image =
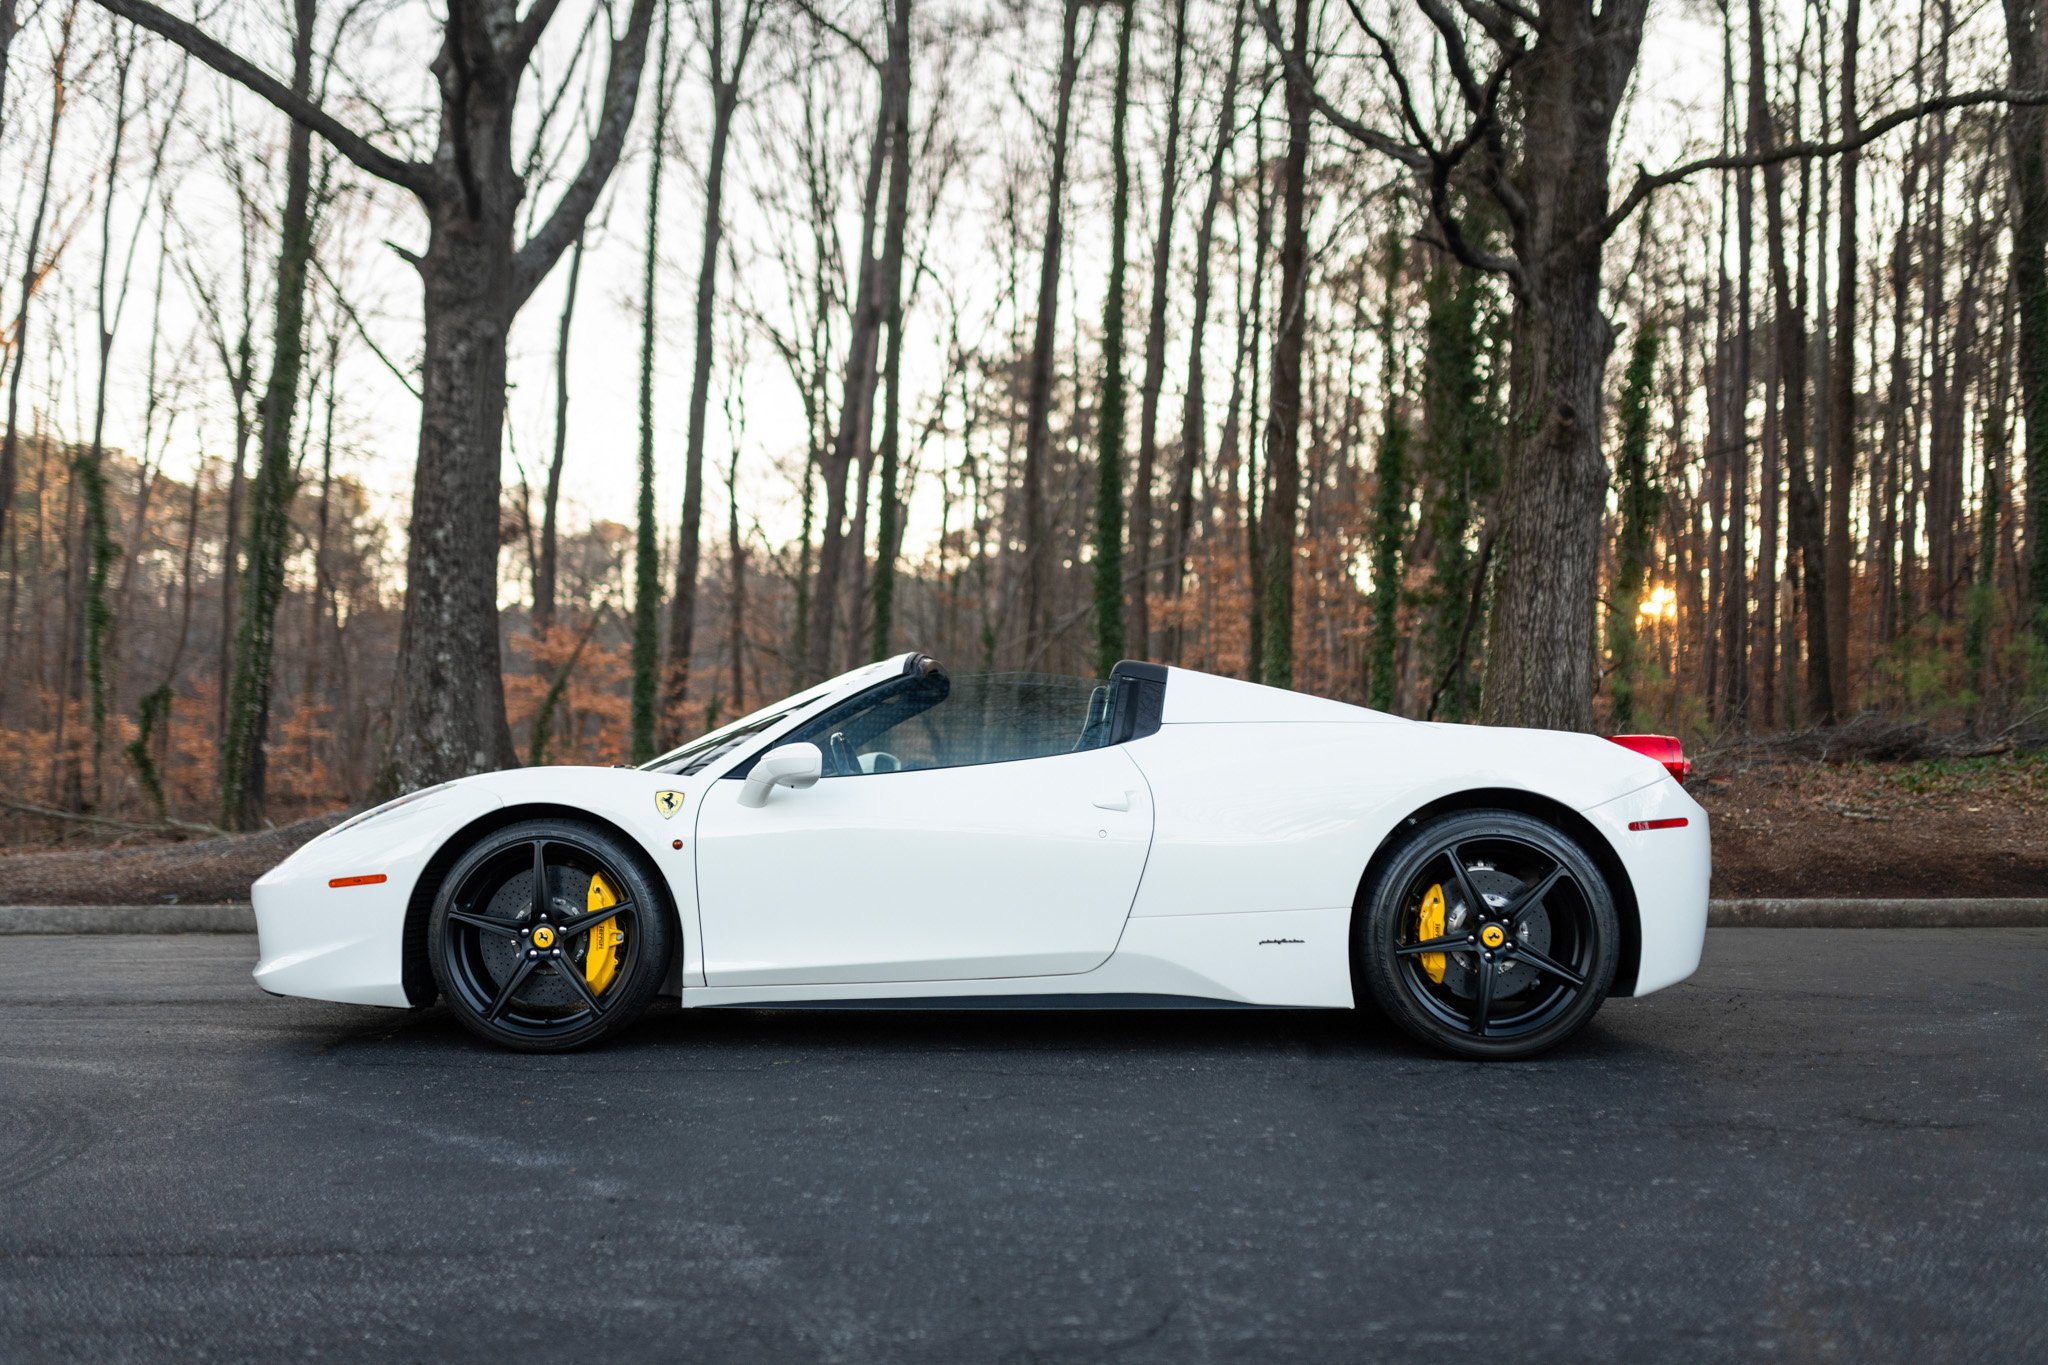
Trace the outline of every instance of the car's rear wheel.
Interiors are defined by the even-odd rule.
[[[528,1051],[558,1051],[580,1047],[617,1032],[641,1014],[660,987],[670,960],[672,936],[668,906],[639,859],[614,836],[590,823],[568,820],[532,820],[506,827],[483,838],[458,861],[440,885],[429,926],[429,957],[436,981],[457,1017],[473,1032],[501,1046]]]
[[[1357,921],[1359,968],[1372,998],[1403,1030],[1444,1051],[1469,1058],[1512,1059],[1536,1055],[1577,1032],[1600,1006],[1611,987],[1618,957],[1619,929],[1612,893],[1596,865],[1577,842],[1551,825],[1515,811],[1454,812],[1417,826],[1367,889]]]

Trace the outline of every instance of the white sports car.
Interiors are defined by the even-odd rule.
[[[860,669],[738,720],[639,768],[542,767],[475,776],[405,796],[326,831],[255,884],[260,986],[274,993],[386,1006],[425,1006],[440,994],[469,1029],[509,1048],[558,1051],[616,1033],[664,992],[688,1007],[1351,1007],[1368,998],[1416,1038],[1467,1058],[1527,1057],[1573,1034],[1610,995],[1643,995],[1686,978],[1699,964],[1707,914],[1709,835],[1705,813],[1681,787],[1688,765],[1674,740],[1419,723],[1324,699],[1175,668],[1125,662],[1104,681],[1010,672],[951,676],[927,656],[909,654]]]

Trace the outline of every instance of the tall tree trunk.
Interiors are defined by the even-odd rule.
[[[1618,401],[1619,434],[1618,483],[1621,523],[1617,545],[1614,600],[1608,616],[1607,641],[1612,665],[1611,720],[1617,731],[1627,732],[1637,725],[1635,702],[1642,669],[1637,626],[1641,590],[1650,572],[1653,537],[1663,494],[1649,457],[1650,406],[1658,345],[1656,334],[1645,325],[1634,338]]]
[[[837,431],[820,465],[826,500],[815,587],[808,604],[806,670],[812,682],[833,673],[837,657],[835,650],[849,550],[846,518],[849,475],[857,459],[870,449],[873,403],[879,376],[878,365],[883,309],[880,297],[879,266],[874,253],[885,165],[889,154],[889,118],[879,115],[864,184],[862,230],[855,287],[850,304],[849,337]],[[889,103],[884,79],[883,108]]]
[[[555,398],[553,446],[544,490],[542,528],[536,561],[532,622],[535,636],[543,636],[555,627],[558,593],[559,499],[568,435],[567,419],[569,402],[568,369],[570,331],[579,288],[586,236],[580,232],[571,250],[562,310],[558,324],[555,357]]]
[[[0,438],[0,538],[5,536],[16,489],[19,445],[19,403],[29,343],[32,306],[41,270],[42,235],[47,222],[54,171],[68,99],[70,45],[78,6],[73,0],[65,11],[51,63],[52,94],[44,160],[34,209],[30,217],[24,252],[19,298],[12,328],[13,353],[9,376],[5,431]]]
[[[1260,680],[1268,685],[1286,688],[1293,686],[1294,565],[1300,497],[1300,438],[1302,367],[1306,330],[1307,213],[1306,189],[1311,98],[1301,82],[1285,83],[1289,137],[1282,168],[1283,224],[1279,254],[1281,284],[1266,442],[1269,486],[1261,521],[1260,550],[1264,560],[1264,645]],[[1307,60],[1310,0],[1295,0],[1291,49],[1296,61]]]
[[[728,617],[731,694],[728,702],[733,715],[746,715],[744,669],[744,651],[746,599],[746,557],[737,498],[737,484],[739,472],[739,443],[734,441],[727,472],[728,512],[728,564],[730,577]]]
[[[1028,378],[1023,469],[1025,559],[1023,661],[1034,665],[1051,644],[1051,533],[1046,504],[1054,356],[1071,108],[1078,64],[1076,41],[1080,0],[1064,0],[1051,169],[1047,187],[1047,211],[1041,256],[1033,343]]]
[[[903,530],[904,504],[900,483],[903,380],[902,363],[906,284],[903,278],[907,236],[910,163],[911,0],[895,0],[891,6],[887,59],[893,95],[890,101],[891,149],[880,282],[887,338],[880,379],[887,384],[879,446],[880,475],[877,553],[871,623],[871,652],[877,659],[890,653],[897,562]]]
[[[2010,109],[2007,127],[2012,165],[2011,218],[2013,274],[2019,319],[2018,370],[2028,468],[2025,526],[2028,560],[2026,573],[2035,633],[2048,643],[2048,110],[2035,106]],[[2012,85],[2026,90],[2048,87],[2048,43],[2041,0],[2004,0]]]
[[[248,410],[248,396],[255,379],[253,320],[248,310],[254,298],[245,298],[241,334],[232,352],[224,352],[229,391],[234,407],[233,457],[228,474],[223,521],[216,679],[215,718],[217,742],[224,747],[230,722],[234,649],[238,628],[248,485],[247,453],[255,429]]]
[[[1806,614],[1806,709],[1811,720],[1829,724],[1837,716],[1830,667],[1825,537],[1821,505],[1807,457],[1808,342],[1802,310],[1794,295],[1785,252],[1786,220],[1783,208],[1783,164],[1771,163],[1763,167],[1768,272],[1771,278],[1775,324],[1775,349],[1783,375],[1784,393],[1783,438],[1790,483],[1790,537],[1798,549]],[[1768,111],[1760,67],[1763,36],[1762,0],[1749,0],[1749,28],[1751,49],[1751,123],[1758,150],[1767,152],[1776,142],[1776,132]]]
[[[331,696],[331,688],[323,687],[324,681],[334,676],[333,662],[326,657],[326,624],[331,615],[334,593],[330,554],[335,416],[342,340],[338,331],[330,339],[324,369],[325,386],[319,491],[316,505],[313,556],[313,581],[308,597],[305,673],[302,692],[309,705],[324,690]]]
[[[1197,230],[1186,387],[1181,429],[1181,443],[1171,499],[1174,521],[1166,587],[1174,605],[1174,617],[1165,637],[1164,658],[1175,664],[1181,663],[1185,629],[1180,608],[1186,578],[1195,507],[1193,492],[1196,473],[1203,468],[1207,427],[1205,373],[1203,357],[1212,287],[1211,258],[1216,217],[1222,200],[1226,159],[1236,134],[1236,103],[1240,77],[1246,0],[1236,0],[1231,46],[1208,175],[1208,186]]]
[[[1126,142],[1134,0],[1119,0],[1116,76],[1112,92],[1110,259],[1103,318],[1103,374],[1097,416],[1098,459],[1094,525],[1094,602],[1097,676],[1106,678],[1123,655],[1125,644],[1123,588],[1123,513],[1122,458],[1125,432],[1124,311],[1129,174]],[[1146,586],[1141,576],[1136,593],[1142,598]]]
[[[1366,671],[1367,705],[1382,711],[1392,711],[1396,704],[1395,670],[1399,605],[1403,587],[1402,552],[1407,536],[1407,513],[1413,488],[1408,456],[1408,428],[1401,414],[1401,372],[1396,336],[1397,288],[1405,259],[1398,221],[1390,232],[1385,249],[1385,289],[1381,362],[1386,379],[1382,437],[1376,462],[1372,517],[1372,569],[1371,622]]]
[[[305,290],[313,243],[310,128],[294,121],[288,134],[285,197],[280,217],[280,240],[274,305],[272,366],[261,404],[258,466],[252,492],[245,600],[236,640],[235,666],[220,768],[220,822],[227,829],[251,829],[263,819],[267,733],[273,687],[276,613],[284,592],[284,570],[290,535],[289,513],[297,482],[292,457],[292,428],[303,362]],[[311,94],[316,0],[294,0],[293,93],[303,99]]]
[[[1603,238],[1593,228],[1608,216],[1609,138],[1641,41],[1641,6],[1609,3],[1597,17],[1581,6],[1545,3],[1536,48],[1516,70],[1517,95],[1526,111],[1518,179],[1534,236],[1521,257],[1524,272],[1513,331],[1513,430],[1503,472],[1500,526],[1493,570],[1494,596],[1482,707],[1487,723],[1590,731],[1601,518],[1608,472],[1600,447],[1603,377],[1615,334],[1599,307]]]
[[[1836,298],[1832,321],[1835,339],[1829,412],[1828,542],[1826,552],[1828,655],[1831,695],[1837,715],[1849,706],[1848,630],[1851,550],[1849,510],[1856,463],[1855,381],[1858,253],[1856,226],[1859,152],[1845,153],[1840,165]],[[1855,137],[1859,127],[1856,102],[1861,0],[1848,0],[1843,24],[1839,138]]]
[[[87,705],[92,748],[89,769],[79,784],[86,808],[97,806],[100,794],[110,687],[107,648],[112,621],[107,595],[112,563],[119,551],[112,537],[105,471],[105,431],[112,350],[120,304],[110,295],[109,267],[115,252],[113,224],[129,110],[129,78],[136,44],[132,37],[124,44],[118,35],[113,44],[114,103],[101,218],[101,238],[95,299],[97,356],[91,441],[73,459],[73,473],[82,495],[83,522],[80,548],[82,576],[83,676],[73,684],[82,688]],[[125,266],[118,293],[125,300],[128,277]]]
[[[643,265],[638,410],[638,466],[631,641],[630,761],[638,765],[655,757],[657,672],[659,667],[660,568],[654,492],[654,376],[656,357],[660,211],[672,88],[669,76],[673,5],[663,0],[657,49]],[[723,152],[715,93],[712,177],[707,190],[707,202],[716,206],[718,162]],[[686,686],[689,666],[688,640],[672,635],[671,678],[679,661],[682,681]],[[695,554],[695,528],[687,509],[678,552],[678,578],[684,553]],[[679,725],[681,693],[662,708],[670,728]],[[706,245],[715,264],[716,241],[707,221]],[[699,446],[689,467],[695,469],[702,457]],[[711,17],[716,24],[719,7],[714,1]]]
[[[1151,286],[1140,393],[1138,461],[1132,499],[1130,545],[1134,578],[1128,632],[1138,656],[1151,658],[1151,624],[1149,595],[1152,589],[1154,496],[1153,489],[1158,453],[1158,416],[1165,371],[1165,332],[1168,289],[1172,265],[1172,238],[1177,198],[1186,50],[1187,0],[1171,0],[1172,29],[1166,141],[1161,169],[1159,212],[1154,243]],[[1166,579],[1170,590],[1178,584],[1178,569]]]
[[[700,561],[704,455],[707,436],[708,403],[716,341],[715,318],[720,253],[723,241],[723,181],[745,66],[759,20],[758,0],[744,0],[728,70],[724,3],[713,0],[707,21],[711,70],[712,128],[705,177],[705,208],[695,303],[695,344],[686,443],[684,495],[670,607],[669,650],[660,708],[664,745],[681,741],[686,725],[685,707],[691,671]]]
[[[1274,206],[1272,169],[1265,158],[1263,98],[1252,116],[1255,175],[1255,219],[1251,284],[1249,289],[1250,345],[1236,357],[1240,373],[1249,367],[1248,411],[1251,425],[1258,426],[1261,407],[1264,354],[1264,293],[1267,248],[1271,235]],[[1260,460],[1262,440],[1255,435],[1243,439],[1243,534],[1249,593],[1247,675],[1250,682],[1262,682],[1265,662],[1266,570],[1260,546],[1260,510],[1264,496],[1264,467]],[[1237,393],[1234,385],[1232,423],[1226,434],[1228,443],[1234,444]]]
[[[1749,574],[1750,476],[1752,459],[1748,415],[1753,347],[1752,305],[1753,257],[1753,172],[1736,171],[1737,239],[1736,324],[1732,354],[1727,358],[1732,375],[1731,389],[1725,396],[1729,477],[1729,521],[1723,597],[1723,629],[1728,672],[1722,715],[1724,724],[1740,732],[1750,724],[1751,687]],[[1753,151],[1754,128],[1747,135]],[[1733,68],[1728,71],[1732,94]]]

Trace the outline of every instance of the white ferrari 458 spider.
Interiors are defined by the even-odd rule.
[[[1350,1007],[1368,999],[1419,1040],[1469,1058],[1527,1057],[1575,1033],[1610,995],[1640,996],[1685,979],[1699,963],[1707,914],[1709,835],[1705,813],[1681,787],[1688,766],[1675,740],[1417,723],[1345,704],[1175,668],[1124,662],[1104,681],[1021,673],[953,674],[912,653],[862,668],[733,722],[639,768],[544,767],[479,775],[410,794],[331,828],[254,884],[262,987],[274,993],[384,1006],[426,1006],[439,995],[476,1034],[513,1049],[569,1049],[618,1032],[663,993],[690,1007]]]

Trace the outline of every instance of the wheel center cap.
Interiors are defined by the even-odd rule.
[[[535,929],[532,937],[535,945],[543,949],[551,947],[556,940],[556,932],[549,926],[544,924]]]
[[[1497,949],[1503,946],[1506,940],[1506,934],[1503,928],[1497,924],[1488,924],[1481,930],[1480,941],[1487,949]]]

